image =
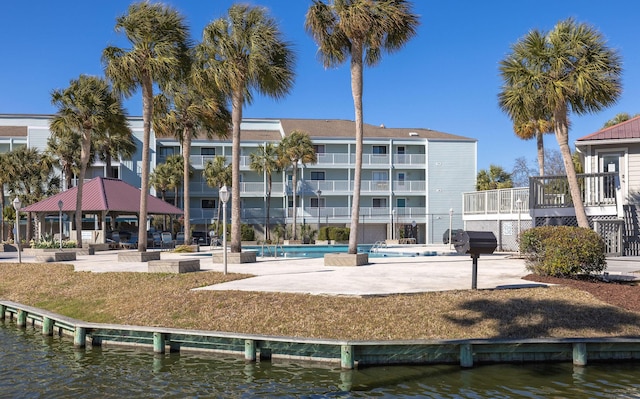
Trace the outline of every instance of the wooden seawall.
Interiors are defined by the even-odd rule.
[[[153,327],[91,323],[76,320],[43,310],[8,301],[0,301],[0,318],[4,320],[15,320],[17,327],[41,326],[43,335],[73,335],[74,345],[79,348],[112,344],[153,347],[153,353],[164,353],[168,351],[210,351],[243,356],[247,361],[282,358],[335,363],[346,369],[353,369],[360,365],[417,364],[458,364],[462,367],[471,367],[476,364],[491,363],[552,362],[571,362],[575,365],[586,366],[588,361],[640,360],[640,338],[586,338],[509,340],[501,339],[425,340],[381,341],[357,341],[271,336]]]

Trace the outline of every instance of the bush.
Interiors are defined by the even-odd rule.
[[[336,241],[345,241],[349,240],[349,236],[350,228],[346,227],[342,228],[336,227],[331,227],[328,233],[329,239]]]
[[[317,239],[320,240],[328,240],[329,238],[329,231],[331,227],[327,226],[320,228]]]
[[[606,269],[605,248],[604,240],[594,231],[586,228],[563,226],[546,226],[533,228],[522,232],[520,239],[520,252],[526,257],[526,268],[535,274],[558,277],[563,277],[584,274],[600,273]]]
[[[249,225],[245,224],[241,224],[241,240],[244,241],[254,241],[255,239],[255,232],[253,227]]]

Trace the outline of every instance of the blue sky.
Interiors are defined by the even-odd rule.
[[[496,100],[500,85],[498,65],[515,42],[533,28],[549,30],[560,20],[570,17],[592,24],[604,34],[610,46],[618,50],[623,58],[623,93],[617,104],[597,114],[571,117],[570,141],[598,130],[604,122],[620,112],[640,113],[640,35],[637,30],[637,17],[640,4],[633,0],[616,0],[605,3],[594,0],[541,0],[534,2],[503,0],[478,1],[442,0],[414,0],[414,11],[422,17],[418,35],[400,52],[386,55],[378,66],[364,70],[364,118],[366,123],[390,127],[427,128],[478,139],[478,169],[486,169],[492,163],[511,171],[515,159],[523,156],[534,162],[535,142],[516,139],[509,119],[499,109]],[[53,114],[55,110],[50,101],[51,90],[65,88],[81,74],[103,75],[101,52],[108,45],[129,46],[124,37],[114,32],[115,18],[125,13],[130,0],[59,0],[34,0],[30,1],[4,1],[0,7],[0,114]],[[244,2],[265,6],[279,23],[285,36],[292,44],[297,56],[295,86],[288,96],[280,100],[259,97],[243,111],[246,118],[289,118],[354,119],[348,65],[326,71],[317,58],[315,44],[304,30],[304,16],[310,0],[253,0]],[[199,41],[204,25],[225,14],[233,0],[166,0],[185,16],[194,40]],[[130,115],[141,115],[141,99],[137,95],[124,103]],[[554,135],[546,135],[546,147],[557,149]]]

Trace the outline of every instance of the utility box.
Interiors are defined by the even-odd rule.
[[[497,246],[497,240],[493,232],[485,231],[469,231],[457,230],[452,237],[452,242],[456,250],[460,254],[469,254],[473,256],[478,256],[482,254],[493,254]]]

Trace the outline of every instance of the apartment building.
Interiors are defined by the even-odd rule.
[[[361,189],[359,242],[370,243],[386,239],[412,238],[418,243],[439,243],[446,228],[462,228],[462,193],[474,190],[477,170],[477,140],[423,128],[388,128],[384,126],[365,125]],[[269,226],[311,225],[314,230],[321,226],[350,226],[355,166],[355,123],[347,120],[284,119],[244,119],[241,128],[241,215],[243,223],[254,225],[258,237],[263,235],[266,222],[267,177],[250,169],[250,154],[266,143],[277,143],[294,129],[309,133],[317,155],[317,163],[299,166],[296,190],[292,186],[292,169],[273,176]],[[190,185],[190,209],[194,230],[206,231],[210,223],[217,219],[218,191],[208,186],[201,174],[207,161],[220,155],[231,161],[231,138],[193,139],[190,162],[194,170]],[[51,115],[0,115],[0,151],[7,151],[22,145],[45,149]],[[140,186],[142,134],[142,118],[130,117],[130,123],[138,149],[131,160],[113,160],[113,175],[135,186]],[[151,167],[161,163],[170,155],[180,153],[180,142],[174,137],[161,137],[151,134]],[[106,175],[105,165],[97,162],[87,171],[87,179]],[[176,205],[182,208],[186,205],[179,191]],[[297,205],[297,221],[293,220],[294,192]],[[167,193],[167,201],[174,202],[174,193]]]

